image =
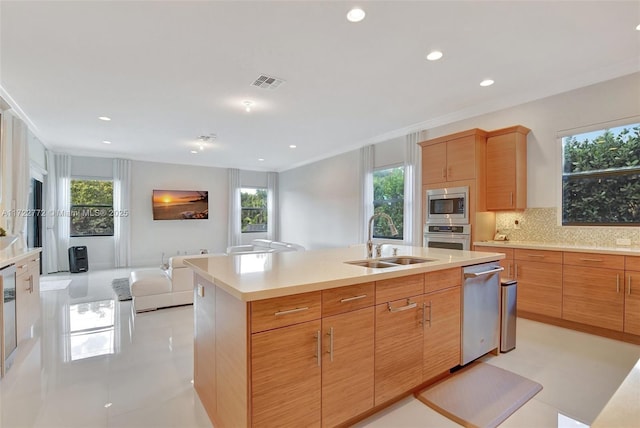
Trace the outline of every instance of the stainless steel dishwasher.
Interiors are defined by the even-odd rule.
[[[0,340],[0,377],[4,376],[12,362],[13,352],[17,346],[16,313],[16,269],[15,265],[10,265],[0,270],[0,290],[3,296],[3,302],[2,309],[0,313],[4,327]]]
[[[497,261],[465,267],[463,271],[464,282],[463,287],[462,338],[461,366],[467,364],[499,346],[500,292],[500,281],[499,274],[503,269]]]

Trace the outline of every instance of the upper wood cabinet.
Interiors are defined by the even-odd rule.
[[[422,184],[440,183],[444,182],[475,179],[479,169],[477,163],[482,157],[483,153],[479,153],[484,147],[486,132],[478,128],[421,142],[422,150]]]
[[[514,126],[508,128],[492,131],[487,134],[486,147],[486,210],[525,210],[527,203],[527,135],[530,129],[520,126]]]

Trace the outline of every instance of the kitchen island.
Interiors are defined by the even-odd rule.
[[[385,247],[382,258],[392,262],[376,269],[347,262],[367,262],[365,246],[348,248],[300,252],[252,254],[191,259],[184,262],[195,271],[194,292],[195,339],[194,344],[194,386],[213,424],[220,427],[277,426],[336,426],[349,423],[366,416],[448,374],[450,369],[460,364],[460,340],[462,267],[499,260],[503,254],[399,246],[397,256],[393,256],[391,246]]]

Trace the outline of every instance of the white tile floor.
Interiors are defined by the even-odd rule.
[[[111,279],[128,276],[128,270],[108,270],[78,274],[56,275],[54,279],[71,278],[71,284],[64,290],[42,292],[42,322],[33,329],[33,337],[19,346],[14,365],[0,382],[0,428],[24,427],[211,427],[210,423],[192,387],[192,368],[193,312],[191,306],[166,309],[133,316],[130,302],[117,302],[110,287]],[[541,383],[544,389],[504,423],[503,427],[576,427],[583,423],[590,424],[640,356],[640,347],[628,344],[519,319],[517,349],[497,357],[484,357],[486,362],[512,371]],[[459,426],[410,397],[359,423],[358,427],[454,427]]]

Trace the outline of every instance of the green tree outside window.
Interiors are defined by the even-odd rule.
[[[113,182],[109,180],[79,179],[71,179],[70,236],[74,237],[89,236],[113,236],[114,232],[113,209]]]
[[[404,198],[404,167],[394,167],[374,171],[373,176],[374,198],[373,202],[374,206],[374,213],[386,213],[391,217],[398,231],[398,235],[392,236],[388,222],[384,219],[377,218],[374,223],[373,237],[377,238],[394,239],[403,240]]]

